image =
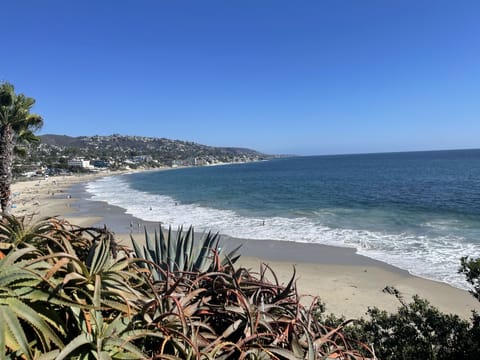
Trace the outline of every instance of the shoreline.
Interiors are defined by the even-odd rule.
[[[369,307],[375,306],[393,313],[400,305],[399,301],[392,295],[381,292],[387,286],[392,286],[398,289],[407,302],[416,294],[427,299],[442,312],[457,314],[466,319],[470,318],[472,309],[480,310],[479,304],[467,291],[459,289],[447,284],[414,276],[407,271],[356,253],[355,249],[316,244],[287,241],[239,239],[221,235],[221,245],[232,249],[242,242],[241,255],[238,265],[258,272],[261,264],[268,264],[273,270],[281,283],[287,283],[291,277],[295,265],[298,290],[300,294],[310,294],[304,298],[307,304],[316,295],[326,304],[326,312],[353,318],[359,318],[364,316]],[[74,175],[59,179],[52,177],[47,182],[37,185],[28,181],[15,183],[14,189],[24,184],[24,195],[37,193],[30,202],[38,202],[33,207],[38,213],[33,218],[58,215],[77,225],[102,227],[106,225],[120,241],[130,245],[130,232],[137,241],[144,241],[143,226],[149,232],[158,227],[158,223],[144,221],[126,213],[124,209],[104,202],[88,200],[89,196],[84,187],[92,179],[123,174],[121,172],[78,176]],[[22,206],[12,212],[17,215],[22,215]],[[56,186],[51,186],[56,179]]]

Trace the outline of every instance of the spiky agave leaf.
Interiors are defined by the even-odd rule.
[[[157,232],[155,228],[154,244],[145,227],[145,245],[142,247],[138,241],[137,242],[131,234],[131,239],[134,251],[136,257],[147,260],[143,266],[150,270],[155,281],[165,280],[165,273],[174,271],[185,272],[199,272],[212,271],[220,266],[231,266],[241,257],[237,253],[240,247],[238,247],[224,256],[222,250],[219,246],[219,233],[213,234],[210,232],[203,234],[200,240],[196,243],[194,228],[191,225],[185,232],[182,226],[179,227],[175,235],[170,226],[166,234],[160,225]],[[157,267],[154,266],[150,263],[155,263]]]
[[[206,265],[211,255],[212,250],[218,250],[218,246],[214,246],[214,244],[218,244],[219,234],[217,233],[213,234],[209,231],[207,234],[203,234],[197,249],[198,253],[194,262],[193,269],[196,269],[198,271],[205,271],[212,267]]]

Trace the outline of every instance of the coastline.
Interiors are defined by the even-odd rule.
[[[221,240],[222,246],[232,248],[242,242],[241,255],[238,265],[259,272],[261,263],[268,264],[273,270],[281,283],[288,283],[295,268],[299,294],[310,294],[303,297],[306,303],[312,302],[314,296],[318,296],[326,305],[326,312],[353,318],[363,317],[369,307],[376,306],[383,310],[394,311],[400,306],[399,301],[392,295],[381,292],[387,286],[392,286],[398,289],[406,301],[410,301],[412,296],[416,294],[428,300],[443,312],[457,314],[464,318],[470,318],[472,309],[480,310],[479,304],[468,292],[443,283],[414,276],[405,271],[382,262],[357,254],[354,249],[315,244],[268,240],[248,240],[222,236]],[[77,225],[84,226],[106,226],[116,234],[117,238],[126,244],[130,244],[130,231],[136,240],[144,241],[143,226],[150,232],[159,225],[155,222],[147,222],[125,213],[124,209],[103,202],[88,200],[89,196],[85,189],[85,184],[96,178],[122,174],[122,172],[115,173],[53,177],[48,180],[37,180],[15,183],[12,188],[17,206],[12,213],[31,216],[34,220],[42,217],[58,215]]]

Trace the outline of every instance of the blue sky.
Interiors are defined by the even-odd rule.
[[[38,99],[34,110],[44,117],[45,125],[41,132],[71,135],[106,135],[114,133],[162,137],[193,141],[210,145],[248,147],[271,153],[324,154],[464,148],[480,148],[480,1],[364,0],[297,1],[267,0],[193,0],[55,1],[18,0],[2,2],[2,44],[0,52],[0,81],[12,82],[18,91]]]

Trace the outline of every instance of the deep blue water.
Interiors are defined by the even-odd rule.
[[[461,276],[456,273],[461,255],[480,256],[480,150],[448,151],[331,156],[297,157],[263,162],[222,166],[179,169],[172,171],[147,172],[103,179],[89,185],[89,191],[95,194],[94,199],[106,201],[124,208],[130,213],[144,219],[173,224],[193,224],[198,228],[207,228],[238,237],[257,239],[273,239],[356,247],[359,253],[396,265],[418,275],[448,282],[461,287],[465,285]]]

